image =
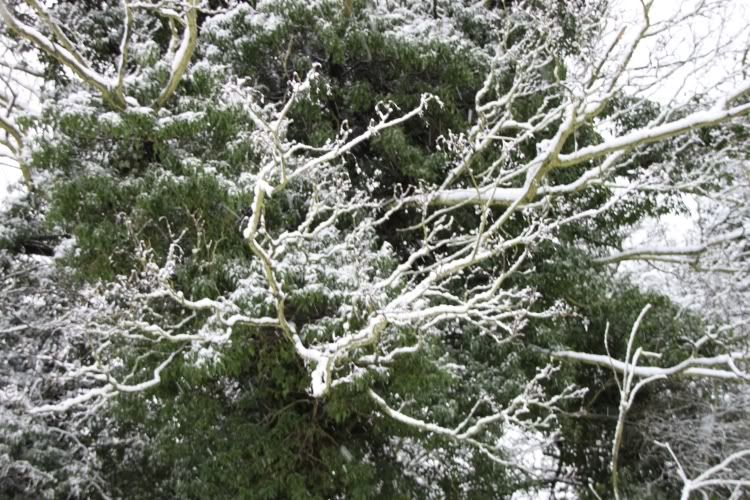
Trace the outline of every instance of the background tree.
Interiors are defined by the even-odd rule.
[[[30,260],[47,274],[22,274],[32,289],[43,287],[64,314],[64,321],[42,305],[40,328],[10,314],[17,303],[17,281],[8,282],[3,309],[8,331],[24,332],[4,347],[3,358],[39,350],[56,363],[33,372],[28,361],[8,363],[7,379],[18,389],[3,402],[9,426],[3,442],[62,443],[28,433],[21,422],[34,418],[47,437],[60,418],[79,451],[44,451],[29,459],[17,445],[5,461],[18,475],[3,488],[12,494],[49,483],[49,494],[189,497],[498,497],[568,483],[582,494],[604,495],[651,487],[663,492],[744,485],[706,466],[704,478],[662,465],[675,450],[653,443],[655,425],[648,425],[660,389],[686,396],[690,377],[744,382],[743,333],[707,329],[696,312],[679,313],[667,298],[645,293],[610,271],[606,264],[634,258],[650,259],[728,251],[745,241],[735,227],[695,248],[624,249],[627,229],[645,218],[680,209],[683,192],[717,198],[734,189],[744,164],[729,133],[750,110],[741,67],[733,66],[715,94],[657,105],[649,99],[655,80],[688,65],[710,65],[732,46],[697,42],[688,58],[660,50],[645,64],[635,58],[649,38],[673,35],[723,4],[704,4],[661,21],[644,2],[634,25],[617,26],[606,2],[507,1],[501,4],[355,2],[343,11],[341,2],[171,3],[128,2],[93,6],[84,14],[63,2],[53,13],[32,0],[23,5],[0,4],[6,35],[36,47],[54,78],[39,115],[23,122],[23,158],[33,190],[3,212],[13,230],[1,235],[10,270]],[[84,464],[67,478],[89,477],[78,490],[54,478],[72,457]],[[38,241],[40,235],[54,235],[41,253],[21,241]],[[598,443],[581,430],[601,421]],[[726,390],[706,383],[706,401]],[[104,38],[92,25],[118,27]],[[39,391],[34,380],[46,380],[54,390]]]

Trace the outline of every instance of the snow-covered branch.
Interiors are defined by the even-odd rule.
[[[25,23],[6,1],[0,2],[0,17],[11,32],[25,40],[75,74],[85,84],[90,86],[99,93],[104,100],[116,110],[123,110],[129,107],[138,107],[138,100],[129,94],[125,84],[128,58],[132,36],[133,10],[139,4],[132,4],[126,0],[123,1],[123,33],[119,49],[120,53],[115,66],[115,77],[96,69],[83,55],[74,41],[69,38],[59,23],[42,3],[35,0],[28,0],[26,4],[40,21],[40,27]],[[171,59],[169,76],[153,106],[157,108],[163,107],[174,93],[190,62],[196,45],[198,32],[197,20],[198,12],[198,0],[176,4],[175,9],[169,9],[169,17],[174,16],[185,26],[182,34],[177,37],[176,51],[168,55]],[[160,15],[166,15],[157,7],[155,12]]]
[[[750,457],[750,450],[742,450],[731,454],[715,465],[707,469],[692,479],[688,477],[679,460],[668,443],[657,442],[656,444],[666,449],[675,461],[678,473],[683,485],[680,500],[688,500],[693,492],[699,492],[702,490],[710,490],[719,487],[728,488],[732,493],[732,498],[740,498],[744,488],[750,487],[750,480],[740,476],[730,477],[721,477],[728,473],[732,473],[734,468],[742,462],[746,462],[749,455]]]
[[[686,53],[650,49],[717,10],[719,3],[705,2],[664,20],[653,2],[641,2],[631,22],[620,22],[608,2],[502,1],[503,6],[458,2],[442,20],[437,1],[426,18],[421,3],[366,2],[340,19],[323,21],[326,37],[300,43],[300,15],[329,16],[327,6],[281,2],[233,3],[219,13],[198,0],[147,2],[125,0],[106,15],[116,32],[107,48],[85,46],[86,38],[57,19],[58,7],[35,0],[0,2],[0,15],[8,31],[63,68],[64,74],[34,120],[19,119],[27,110],[14,97],[28,77],[14,77],[15,60],[0,66],[0,91],[2,143],[12,157],[40,165],[41,197],[25,205],[35,227],[54,227],[65,243],[49,250],[44,270],[60,265],[73,292],[63,298],[39,295],[59,311],[49,318],[0,318],[0,332],[29,347],[28,331],[52,331],[64,347],[46,346],[36,355],[59,388],[41,395],[26,378],[18,382],[14,414],[50,419],[63,412],[88,420],[126,394],[146,397],[191,370],[231,379],[234,367],[222,368],[224,359],[263,356],[264,364],[292,358],[283,389],[310,406],[317,426],[318,411],[347,391],[356,392],[359,403],[407,428],[446,438],[501,465],[531,472],[501,441],[508,428],[537,438],[547,454],[562,446],[556,415],[586,392],[560,364],[590,365],[612,372],[620,391],[611,451],[611,480],[617,497],[625,427],[643,387],[658,380],[748,382],[747,313],[739,310],[748,288],[746,139],[750,89],[740,64],[713,63],[729,45],[694,36]],[[572,324],[611,299],[607,293],[621,284],[603,264],[637,261],[691,264],[691,269],[732,276],[730,312],[716,312],[717,294],[707,292],[681,314],[702,314],[700,335],[668,339],[694,348],[677,363],[660,367],[661,355],[637,348],[635,338],[649,309],[644,307],[617,355],[588,353]],[[443,414],[393,390],[410,361],[425,359],[423,368],[479,394]],[[426,66],[438,47],[450,47],[470,88],[441,80],[442,63],[430,67],[428,91],[379,80],[377,61],[407,56],[416,69]],[[632,224],[676,210],[681,202],[690,210],[701,235],[681,245],[628,245],[626,235]],[[684,100],[656,96],[660,80],[690,69],[706,71],[713,67],[729,73],[721,82]],[[26,257],[13,227],[0,233],[14,266]],[[11,283],[0,292],[5,313],[24,303],[22,285]],[[719,469],[709,469],[684,484],[695,490],[710,486]],[[443,390],[422,377],[409,388],[431,393]],[[6,220],[22,227],[14,206]],[[264,376],[251,375],[252,384],[266,384]],[[46,284],[41,275],[28,288]],[[481,381],[470,370],[485,370]]]
[[[629,249],[609,256],[595,259],[593,261],[599,264],[606,264],[615,263],[628,260],[638,260],[661,261],[681,263],[690,263],[695,264],[699,261],[700,255],[705,253],[712,247],[721,245],[725,243],[745,237],[745,231],[743,227],[723,235],[713,238],[706,242],[701,244],[683,247],[641,247]]]
[[[747,361],[750,357],[747,353],[737,352],[708,357],[690,357],[675,365],[668,367],[640,366],[631,366],[625,362],[608,357],[610,356],[570,351],[550,351],[549,355],[555,359],[568,360],[580,363],[611,369],[621,374],[629,373],[631,376],[646,379],[654,377],[666,377],[679,376],[705,378],[739,382],[744,382],[748,380],[748,373],[737,368],[736,363]]]

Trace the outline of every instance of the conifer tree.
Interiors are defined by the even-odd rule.
[[[727,466],[713,483],[692,483],[669,466],[671,452],[643,422],[683,401],[698,376],[709,400],[728,391],[705,380],[746,381],[743,323],[717,334],[701,310],[682,312],[671,300],[613,273],[609,265],[627,259],[683,258],[685,248],[626,249],[628,229],[647,218],[684,210],[684,193],[722,196],[737,185],[741,123],[750,112],[748,81],[685,105],[648,100],[649,81],[680,61],[660,58],[645,66],[633,61],[639,43],[705,14],[702,9],[652,24],[647,1],[634,28],[611,29],[611,7],[600,1],[439,2],[227,1],[60,3],[53,9],[29,0],[0,3],[5,37],[39,56],[44,82],[40,112],[4,118],[5,144],[25,173],[26,185],[5,202],[0,248],[5,275],[2,294],[3,432],[0,436],[0,491],[7,496],[165,498],[499,498],[562,488],[583,495],[674,494],[701,489],[722,493],[743,485]],[[741,222],[716,222],[717,233],[687,254],[711,257],[745,244]],[[745,254],[734,251],[731,261],[741,267]]]

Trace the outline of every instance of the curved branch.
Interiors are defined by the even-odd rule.
[[[180,44],[173,58],[169,80],[156,101],[156,107],[162,107],[174,93],[191,60],[197,42],[198,30],[197,22],[198,8],[198,0],[189,0],[187,10],[185,22],[185,26]]]
[[[111,80],[92,69],[75,50],[71,50],[63,44],[52,41],[36,29],[23,23],[9,10],[6,0],[0,0],[0,16],[10,29],[19,36],[49,55],[65,66],[69,68],[85,82],[91,85],[100,92],[104,99],[117,109],[125,109],[126,104],[123,99],[118,99],[113,90],[116,86]]]

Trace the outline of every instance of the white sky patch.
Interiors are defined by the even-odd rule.
[[[546,454],[544,449],[548,444],[546,437],[540,433],[521,428],[515,425],[508,425],[501,439],[500,446],[507,450],[512,450],[513,457],[517,462],[528,470],[537,473],[541,477],[548,475],[548,471],[554,471],[557,466],[556,460]],[[531,500],[541,498],[556,498],[561,500],[577,498],[565,482],[560,481],[555,486],[555,491],[551,492],[546,484],[536,490],[529,490],[517,491],[511,496],[511,500]]]
[[[30,54],[24,54],[23,61],[7,48],[1,56],[4,65],[0,66],[0,71],[3,82],[10,81],[12,77],[21,79],[23,85],[14,85],[13,90],[17,93],[16,104],[33,112],[39,112],[40,104],[36,94],[27,89],[42,88],[40,79],[8,68],[17,65],[26,64],[35,69],[40,67],[40,63]],[[17,162],[13,158],[8,149],[0,144],[0,198],[6,197],[8,186],[21,180],[22,174]],[[3,110],[5,117],[9,114],[7,110]]]
[[[14,183],[18,181],[21,177],[21,171],[16,167],[12,167],[4,164],[0,166],[0,198],[5,197],[7,190],[9,185]]]
[[[653,27],[664,27],[654,35],[643,41],[635,52],[631,64],[634,69],[632,79],[634,89],[647,83],[651,86],[644,96],[665,105],[684,105],[695,96],[705,96],[710,99],[736,87],[740,79],[750,77],[750,69],[739,75],[735,70],[739,67],[750,68],[750,54],[746,51],[750,43],[750,3],[746,0],[654,0],[649,19]],[[625,247],[635,247],[656,243],[667,246],[684,246],[695,242],[699,236],[697,204],[694,199],[684,195],[683,200],[690,211],[689,215],[671,214],[644,220],[624,243]],[[623,27],[633,30],[642,14],[642,3],[638,0],[616,0],[611,7],[612,17],[621,21],[610,29],[615,33]],[[661,271],[638,262],[622,262],[619,269],[627,273],[637,273],[642,284],[648,288],[658,289],[664,281]],[[613,136],[606,123],[602,134],[609,139]],[[701,8],[703,12],[699,17],[694,15],[696,8]]]
[[[645,83],[654,85],[646,95],[654,101],[684,103],[696,95],[707,94],[711,96],[735,87],[739,75],[729,75],[731,68],[737,68],[745,58],[744,67],[750,63],[746,49],[750,43],[750,3],[746,0],[655,0],[649,14],[652,27],[657,28],[656,33],[643,41],[634,54],[632,65],[636,70],[633,76],[633,84],[639,86]],[[613,17],[618,20],[618,26],[612,27],[615,32],[621,28],[634,26],[642,14],[641,2],[637,0],[616,0],[612,6]],[[699,6],[702,11],[700,17],[693,14]]]
[[[626,248],[651,246],[656,245],[667,247],[685,247],[696,242],[698,238],[697,213],[697,206],[694,200],[687,197],[682,198],[690,211],[690,215],[672,214],[663,215],[657,218],[650,218],[643,222],[627,239],[624,244]],[[639,285],[647,289],[664,292],[669,292],[665,285],[665,273],[659,268],[640,261],[622,261],[618,267],[618,272],[634,277]],[[670,294],[674,298],[679,298],[673,294]]]

